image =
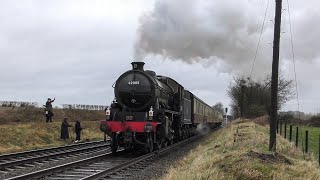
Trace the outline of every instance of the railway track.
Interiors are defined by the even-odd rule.
[[[112,154],[111,152],[107,152],[103,154],[85,159],[42,170],[19,176],[14,177],[9,179],[23,180],[26,179],[62,179],[60,180],[73,179],[122,179],[129,178],[130,174],[122,172],[120,171],[126,170],[126,172],[131,171],[138,171],[143,169],[149,165],[147,164],[152,162],[152,159],[169,152],[174,149],[182,146],[198,138],[200,136],[195,136],[172,145],[162,149],[144,155],[133,153],[134,154],[123,153],[124,151],[117,152],[120,154],[125,154],[120,156]]]
[[[5,176],[3,177],[10,176],[11,172],[18,171],[22,171],[23,169],[32,168],[38,166],[40,166],[53,161],[61,161],[68,158],[86,155],[91,154],[108,149],[108,144],[103,141],[94,141],[92,142],[82,143],[71,145],[43,149],[7,154],[0,156],[0,177]]]

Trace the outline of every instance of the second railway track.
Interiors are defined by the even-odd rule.
[[[172,145],[162,149],[147,154],[141,155],[134,154],[133,156],[129,154],[118,156],[120,155],[113,155],[109,152],[96,156],[74,162],[69,163],[35,172],[11,178],[10,179],[70,179],[122,179],[129,178],[131,174],[120,172],[124,170],[129,171],[137,171],[142,169],[148,166],[148,163],[152,162],[151,158],[152,159],[157,157],[185,144],[198,138],[200,136],[195,136]]]
[[[51,162],[63,161],[64,159],[81,156],[92,154],[96,154],[101,151],[102,152],[108,150],[108,144],[102,141],[96,141],[92,142],[82,143],[77,144],[58,147],[53,148],[49,148],[37,150],[27,151],[24,152],[7,154],[0,156],[0,178],[7,178],[13,176],[10,174],[18,174],[24,171],[28,172],[28,169],[33,169],[37,166],[38,170],[41,166]]]

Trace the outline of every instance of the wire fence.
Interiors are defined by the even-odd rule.
[[[315,154],[318,158],[319,164],[320,166],[320,128],[318,127],[302,126],[298,125],[288,124],[284,122],[279,122],[278,125],[277,129],[277,133],[284,137],[286,139],[295,144],[296,147],[302,148],[303,152],[306,153],[311,153]]]

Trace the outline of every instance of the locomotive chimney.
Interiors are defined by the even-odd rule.
[[[137,70],[144,71],[144,64],[146,63],[142,62],[134,62],[130,63],[132,64],[132,70]]]

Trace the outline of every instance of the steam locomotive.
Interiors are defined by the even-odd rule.
[[[193,94],[173,79],[169,77],[156,75],[155,71],[144,70],[144,62],[132,62],[132,69],[122,74],[115,83],[114,90],[116,100],[106,110],[106,120],[100,121],[100,130],[106,135],[110,136],[111,140],[111,148],[112,152],[116,152],[119,147],[123,147],[126,149],[141,148],[151,152],[193,135],[195,128],[200,124],[206,124],[212,127],[220,126],[222,122],[222,115]]]

